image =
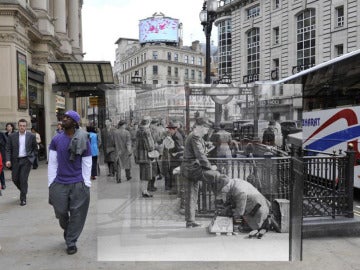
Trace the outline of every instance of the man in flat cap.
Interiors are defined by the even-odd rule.
[[[222,193],[226,193],[226,200],[227,204],[231,205],[233,209],[233,213],[234,217],[240,218],[240,216],[253,231],[249,236],[253,236],[260,233],[261,228],[267,230],[261,234],[263,234],[272,227],[279,232],[279,226],[273,217],[270,212],[270,203],[253,185],[246,181],[241,179],[233,179],[228,177],[228,176],[217,171],[212,170],[204,172],[203,177],[209,184],[216,195]]]
[[[184,147],[184,140],[182,136],[178,131],[178,123],[171,121],[166,127],[167,131],[167,135],[164,139],[163,163],[163,173],[165,177],[165,189],[170,190],[169,194],[173,195],[177,194],[177,188],[175,176],[173,175],[173,171],[176,167],[180,166],[183,157]]]
[[[201,226],[200,223],[195,222],[195,211],[197,202],[199,187],[199,182],[202,178],[203,172],[211,169],[211,165],[207,157],[207,150],[205,142],[203,138],[208,132],[212,125],[206,118],[198,117],[193,127],[193,131],[186,137],[183,158],[180,171],[181,175],[184,179],[185,197],[185,214],[186,228],[191,228]]]
[[[120,120],[118,124],[118,129],[115,129],[113,135],[114,139],[116,156],[117,156],[115,164],[116,178],[117,183],[121,183],[121,169],[125,169],[125,175],[128,182],[131,178],[131,163],[132,147],[131,136],[130,132],[126,128],[126,123],[124,120]]]
[[[79,128],[80,116],[77,112],[72,110],[66,112],[63,118],[62,124],[65,132],[60,133],[53,138],[50,144],[49,150],[48,171],[49,203],[53,206],[56,218],[59,220],[60,227],[64,230],[63,234],[67,248],[66,252],[70,255],[77,253],[77,248],[76,243],[83,229],[87,215],[90,199],[92,157],[89,136],[85,130]]]

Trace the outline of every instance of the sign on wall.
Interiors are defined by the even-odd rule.
[[[28,93],[27,76],[28,78],[27,71],[27,64],[26,57],[23,53],[17,52],[17,82],[18,104],[18,108],[21,109],[27,109],[28,107]]]
[[[58,95],[55,96],[55,100],[56,108],[59,109],[65,109],[65,97]]]

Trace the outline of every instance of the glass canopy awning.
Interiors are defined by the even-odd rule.
[[[53,91],[56,92],[58,91],[69,92],[71,97],[90,96],[97,96],[104,95],[104,90],[111,90],[116,88],[114,81],[112,69],[110,62],[102,61],[49,61],[49,63],[52,67],[55,73],[56,79],[56,84],[53,84]]]

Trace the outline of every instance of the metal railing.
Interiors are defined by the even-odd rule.
[[[354,165],[354,151],[350,151],[343,155],[334,156],[333,154],[328,154],[329,156],[303,156],[304,173],[303,217],[330,217],[334,218],[337,216],[353,217],[353,187]]]
[[[239,178],[252,183],[269,201],[273,201],[275,199],[289,199],[291,169],[291,157],[275,157],[270,153],[261,158],[209,158],[209,161],[213,164],[217,165],[218,170],[222,173],[227,175],[231,178]],[[220,198],[215,196],[206,182],[207,181],[202,181],[198,198],[198,214],[202,215],[213,214],[215,210],[215,201]]]
[[[333,218],[338,216],[347,217],[353,217],[353,188],[354,166],[355,153],[349,150],[346,155],[332,156],[307,156],[303,157],[303,174],[300,176],[303,181],[303,217],[325,217],[329,216]],[[227,174],[231,178],[239,178],[250,182],[259,189],[262,194],[271,202],[277,199],[285,199],[290,200],[290,196],[293,186],[293,164],[291,156],[285,157],[274,157],[273,155],[265,153],[264,157],[260,158],[209,158],[211,163],[217,165],[218,169],[221,173]],[[201,181],[200,191],[198,197],[198,215],[212,215],[215,210],[215,203],[217,199],[223,199],[215,196],[206,181]]]

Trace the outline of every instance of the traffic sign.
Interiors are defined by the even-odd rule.
[[[98,97],[89,97],[89,100],[90,106],[94,107],[98,106]]]

